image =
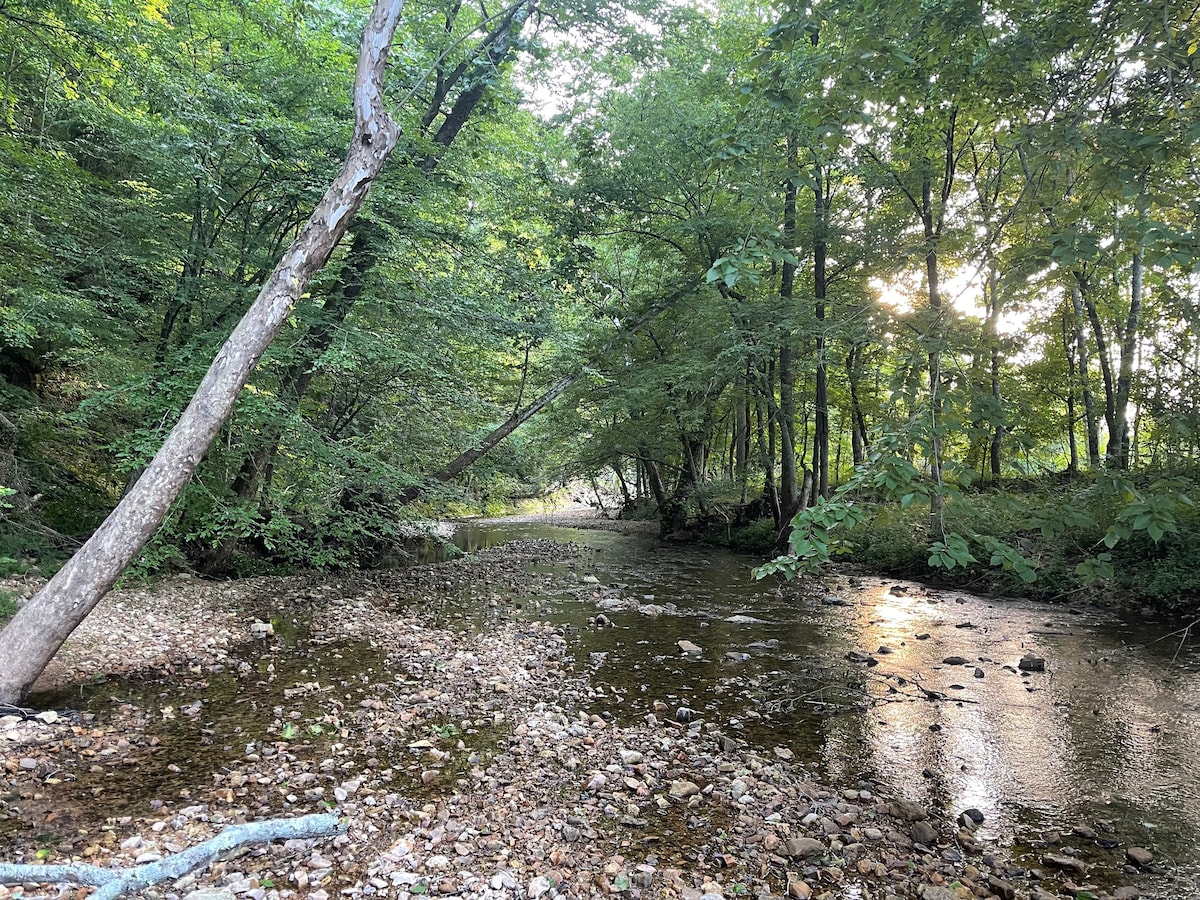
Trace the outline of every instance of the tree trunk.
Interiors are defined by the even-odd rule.
[[[994,258],[989,265],[988,282],[988,305],[987,328],[990,347],[990,383],[991,393],[997,413],[1001,410],[1000,368],[1000,352],[998,326],[1001,307],[1001,300],[999,296],[998,278]],[[1001,470],[1001,460],[1002,440],[1005,429],[1003,425],[994,425],[990,446],[990,470],[994,480],[999,478]]]
[[[856,467],[865,463],[867,451],[869,447],[869,435],[862,406],[860,392],[860,373],[859,369],[862,356],[862,344],[855,343],[851,348],[846,358],[846,367],[851,403],[852,422],[851,426],[853,462]]]
[[[940,390],[941,375],[940,371],[941,353],[940,345],[942,326],[938,258],[938,233],[935,227],[932,200],[932,178],[927,166],[922,183],[922,221],[926,247],[926,272],[929,306],[935,315],[930,333],[931,345],[928,355],[928,371],[930,391],[931,428],[930,441],[930,465],[933,488],[930,494],[931,510],[931,525],[933,533],[941,533],[945,499],[943,491],[942,464],[941,415],[943,401]]]
[[[1092,329],[1105,392],[1104,418],[1108,429],[1110,447],[1116,430],[1116,390],[1107,340],[1097,307],[1085,280],[1077,273],[1076,275],[1081,291],[1081,295]]]
[[[789,521],[799,507],[795,441],[795,377],[792,359],[792,334],[790,327],[785,329],[779,351],[779,381],[780,391],[779,426],[781,459],[779,499],[783,521]],[[785,245],[790,248],[795,246],[797,195],[796,181],[791,175],[797,164],[796,140],[790,137],[787,142],[787,163],[789,175],[784,184],[782,232]],[[790,319],[794,295],[796,265],[786,258],[781,267],[780,289],[779,293],[785,317]]]
[[[827,169],[818,163],[814,165],[814,230],[813,234],[815,318],[816,322],[815,353],[814,442],[814,477],[815,497],[824,498],[829,497],[829,447],[830,431],[828,401],[828,377],[826,359],[826,340],[824,331],[827,290],[827,233],[830,210],[832,205],[831,188]]]
[[[1122,470],[1128,470],[1130,462],[1130,432],[1128,414],[1143,295],[1144,261],[1144,250],[1139,246],[1133,257],[1132,266],[1129,310],[1121,338],[1119,369],[1114,405],[1113,428],[1110,432],[1106,455],[1110,465]]]
[[[640,457],[650,490],[656,504],[660,510],[664,509],[667,503],[666,491],[659,473],[657,465],[643,450]]]
[[[1073,328],[1077,371],[1083,405],[1087,436],[1087,449],[1090,468],[1097,469],[1100,465],[1099,434],[1097,417],[1089,373],[1090,365],[1085,329],[1083,294],[1086,281],[1077,272],[1075,280],[1071,287],[1071,297],[1073,317]]]
[[[0,702],[19,704],[67,637],[96,605],[163,522],[173,501],[191,476],[228,415],[248,377],[317,272],[324,266],[397,142],[400,131],[383,106],[383,84],[386,61],[403,6],[403,0],[376,0],[362,38],[354,89],[355,130],[346,159],[329,189],[213,362],[180,420],[132,489],[86,543],[40,592],[21,608],[0,635]]]
[[[772,517],[776,529],[781,528],[782,518],[778,491],[774,476],[774,437],[769,414],[764,418],[762,403],[755,402],[756,438],[764,480],[763,496]]]
[[[1071,331],[1066,318],[1064,314],[1062,325],[1062,344],[1068,367],[1068,381],[1066,398],[1067,408],[1067,432],[1069,452],[1068,472],[1073,475],[1079,473],[1079,456],[1075,429],[1077,416],[1076,411],[1075,389],[1077,382],[1077,369],[1073,352]]]

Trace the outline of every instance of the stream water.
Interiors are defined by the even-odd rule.
[[[575,543],[582,553],[568,562],[539,563],[546,590],[519,608],[505,603],[499,612],[561,624],[582,668],[592,673],[598,711],[625,721],[640,719],[665,702],[667,717],[681,706],[762,748],[779,748],[836,784],[850,787],[865,779],[953,817],[968,807],[983,811],[982,837],[1005,844],[1016,859],[1038,866],[1049,831],[1061,831],[1065,845],[1094,864],[1088,878],[1104,886],[1135,882],[1147,897],[1200,900],[1200,646],[1182,642],[1166,623],[1124,622],[1102,610],[1000,601],[881,579],[848,579],[812,594],[751,579],[755,559],[709,548],[668,544],[646,535],[511,522],[460,525],[453,539],[467,553],[523,537]],[[189,796],[190,779],[230,766],[281,702],[280,684],[348,679],[387,662],[371,648],[316,645],[300,631],[293,650],[254,662],[277,668],[280,677],[248,691],[232,674],[153,681],[120,678],[39,699],[39,706],[90,708],[99,716],[123,702],[157,725],[153,744],[132,782],[86,774],[45,794],[48,809],[102,802],[110,816],[136,807],[148,796]],[[447,604],[447,625],[485,629],[499,611],[484,600],[495,588],[481,583],[475,601],[463,597]],[[1120,872],[1124,847],[1149,847],[1168,875],[1128,877]],[[204,701],[204,727],[172,712]],[[1023,673],[1017,665],[1026,653],[1045,659],[1045,672]],[[1071,835],[1076,824],[1096,829],[1098,841]],[[25,826],[16,818],[0,822],[15,835]],[[700,652],[682,654],[678,642],[691,641]],[[610,624],[596,627],[600,611]]]
[[[647,536],[529,524],[464,524],[454,541],[467,552],[520,537],[572,541],[589,550],[577,567],[579,591],[545,595],[536,614],[571,628],[581,665],[591,666],[615,716],[642,717],[657,698],[738,730],[758,745],[784,747],[838,784],[873,779],[914,800],[955,814],[972,806],[985,814],[981,835],[1010,844],[1013,854],[1034,864],[1045,848],[1045,832],[1056,830],[1085,857],[1095,861],[1098,880],[1118,879],[1123,854],[1070,834],[1076,824],[1099,831],[1099,842],[1152,848],[1159,860],[1176,868],[1171,880],[1142,884],[1179,900],[1200,895],[1200,644],[1182,643],[1167,624],[1122,621],[1106,611],[995,600],[878,579],[848,580],[807,598],[751,579],[753,559],[717,550],[665,544]],[[668,609],[652,616],[636,609],[605,609],[611,628],[588,625],[599,603]],[[1017,664],[1026,653],[1045,659],[1045,673],[1022,673]],[[680,654],[680,639],[699,645],[700,655]],[[847,659],[852,652],[871,657],[867,663]]]

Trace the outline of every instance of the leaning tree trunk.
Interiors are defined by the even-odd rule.
[[[192,475],[235,402],[248,377],[317,272],[324,266],[397,142],[400,131],[383,106],[383,84],[387,57],[403,7],[403,0],[376,0],[362,38],[354,88],[355,129],[346,159],[329,189],[213,362],[184,413],[141,477],[91,538],[35,597],[22,607],[0,635],[0,703],[20,703],[66,638],[88,615],[163,522],[173,502]]]

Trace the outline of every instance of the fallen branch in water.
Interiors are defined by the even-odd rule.
[[[1155,642],[1174,637],[1176,635],[1180,635],[1180,642],[1171,661],[1173,663],[1177,660],[1179,655],[1190,638],[1192,634],[1192,630],[1200,625],[1200,619],[1196,619],[1177,631],[1164,635],[1156,640]]]
[[[125,870],[109,869],[86,864],[52,865],[0,863],[0,884],[31,882],[44,883],[69,883],[98,887],[88,900],[111,900],[169,880],[174,880],[211,863],[222,853],[247,844],[283,840],[323,837],[344,832],[346,828],[333,814],[313,814],[291,819],[279,819],[230,825],[209,840],[166,858]]]

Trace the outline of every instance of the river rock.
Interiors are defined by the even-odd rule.
[[[892,800],[891,805],[892,816],[912,822],[924,820],[928,818],[928,813],[925,807],[909,800]]]
[[[1043,864],[1075,874],[1080,875],[1086,874],[1087,866],[1082,860],[1069,856],[1054,854],[1047,854],[1042,857]]]
[[[1154,858],[1152,853],[1147,849],[1139,847],[1131,847],[1126,850],[1126,855],[1130,862],[1142,867],[1148,866],[1152,863]]]
[[[927,821],[916,821],[912,826],[910,830],[910,835],[914,842],[928,846],[935,844],[937,839],[937,830]]]
[[[1044,658],[1037,657],[1030,654],[1025,654],[1018,663],[1018,668],[1023,671],[1030,672],[1045,672],[1045,662]]]
[[[968,664],[969,660],[961,656],[953,655],[943,659],[943,664],[947,665],[956,666]]]
[[[789,872],[787,884],[786,895],[794,900],[809,900],[812,896],[812,888],[804,881]]]
[[[527,897],[531,900],[536,900],[549,892],[552,887],[551,881],[544,876],[537,876],[530,881],[527,890]]]
[[[580,582],[583,584],[592,585],[596,585],[600,584],[600,580],[595,576],[591,575],[587,575],[580,578]]]
[[[978,808],[968,808],[961,813],[958,820],[960,824],[972,827],[982,824],[985,820],[984,814]]]
[[[1114,900],[1138,900],[1141,896],[1140,891],[1137,887],[1131,886],[1123,886],[1115,889],[1113,893]]]
[[[826,851],[826,847],[821,841],[806,837],[793,837],[786,840],[783,846],[783,851],[787,856],[797,858],[805,858],[823,855]]]
[[[717,734],[716,739],[719,750],[723,753],[732,753],[737,751],[739,745],[737,740],[727,735],[721,734]]]
[[[743,614],[737,614],[727,617],[724,621],[734,624],[767,624],[766,620]]]
[[[700,655],[704,652],[700,646],[686,639],[682,639],[676,642],[676,643],[681,652],[687,655]]]
[[[848,606],[850,605],[849,601],[837,595],[828,594],[822,597],[822,604],[830,606]]]
[[[868,663],[873,661],[873,657],[869,654],[859,651],[850,651],[846,654],[846,658],[852,662],[861,663]]]
[[[274,630],[273,626],[270,622],[255,621],[250,624],[250,630],[252,635],[257,638],[264,638],[274,635]]]
[[[681,800],[697,795],[701,792],[700,786],[691,781],[682,780],[678,781],[673,781],[670,785],[668,793],[672,799]]]
[[[994,875],[989,875],[987,879],[987,884],[993,893],[1005,900],[1014,900],[1016,892],[1012,884],[1005,880]]]

